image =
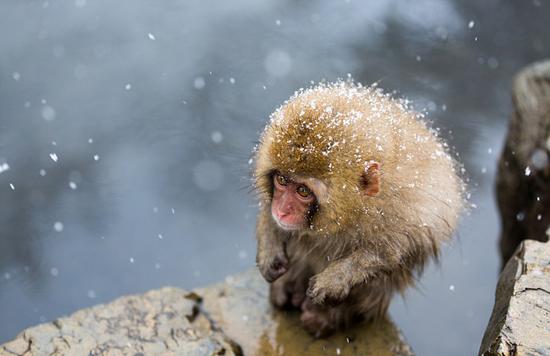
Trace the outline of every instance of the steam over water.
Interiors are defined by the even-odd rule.
[[[496,243],[499,227],[493,195],[494,173],[511,110],[510,92],[513,74],[528,63],[550,56],[550,39],[547,35],[550,5],[539,0],[518,3],[431,1],[261,1],[245,0],[208,2],[194,1],[97,0],[55,1],[5,0],[0,2],[0,235],[0,343],[13,338],[21,329],[123,295],[168,285],[191,288],[220,280],[254,265],[255,243],[253,234],[256,209],[254,194],[249,194],[249,155],[270,113],[296,90],[314,81],[346,78],[348,73],[364,84],[378,82],[380,87],[411,99],[458,152],[470,177],[471,203],[476,206],[464,220],[455,243],[445,249],[440,266],[430,265],[416,290],[408,291],[406,301],[396,296],[390,313],[419,355],[460,355],[476,353],[492,307],[499,262]]]

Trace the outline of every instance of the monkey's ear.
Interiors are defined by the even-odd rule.
[[[362,175],[362,185],[364,193],[368,196],[375,196],[379,193],[380,189],[380,166],[379,162],[374,161],[370,161],[365,165],[365,169]]]

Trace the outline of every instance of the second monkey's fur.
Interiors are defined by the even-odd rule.
[[[334,84],[325,84],[298,92],[272,115],[257,149],[254,176],[256,186],[260,194],[260,211],[257,224],[258,253],[257,260],[262,272],[279,257],[288,257],[288,271],[271,285],[271,299],[276,306],[290,305],[312,308],[334,327],[342,326],[358,315],[370,319],[385,314],[392,295],[412,285],[430,257],[437,257],[441,244],[450,238],[456,227],[459,215],[464,205],[464,185],[456,171],[458,166],[448,153],[446,146],[422,120],[402,103],[374,88],[340,81]],[[326,184],[327,194],[319,199],[308,219],[309,226],[299,231],[287,232],[279,228],[271,216],[270,207],[273,191],[273,173],[315,178]],[[361,174],[372,160],[380,163],[380,191],[375,197],[363,194],[362,187],[368,183]],[[320,322],[310,325],[302,317],[306,328],[314,334]]]

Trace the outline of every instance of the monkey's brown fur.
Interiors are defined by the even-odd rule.
[[[257,148],[254,178],[260,197],[260,211],[257,223],[258,265],[264,275],[275,264],[288,260],[288,271],[271,285],[271,300],[276,306],[293,305],[302,308],[302,320],[306,329],[318,336],[326,335],[358,316],[370,319],[385,314],[393,292],[402,292],[412,284],[430,257],[437,257],[442,242],[448,240],[456,228],[458,217],[464,205],[464,185],[456,171],[457,165],[448,153],[445,145],[414,112],[409,111],[403,103],[393,99],[375,88],[340,82],[333,84],[325,84],[298,92],[273,114]],[[323,182],[328,190],[326,201],[319,201],[309,221],[309,227],[297,232],[285,232],[278,227],[271,216],[270,207],[273,189],[272,176],[274,171],[289,176],[314,177]],[[380,192],[375,196],[365,196],[363,187],[369,183],[363,174],[370,161],[380,162]]]

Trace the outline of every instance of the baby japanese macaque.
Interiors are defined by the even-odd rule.
[[[392,98],[378,89],[348,82],[339,82],[332,84],[323,84],[298,92],[273,113],[257,147],[254,180],[260,196],[260,210],[257,222],[257,262],[261,273],[270,284],[270,297],[273,305],[280,308],[293,307],[301,310],[301,320],[305,329],[316,337],[324,337],[358,319],[371,320],[386,314],[393,292],[401,292],[412,285],[430,258],[437,257],[441,244],[451,238],[464,205],[464,184],[457,172],[457,164],[450,156],[445,144],[426,125],[418,114],[409,110],[403,102]]]

